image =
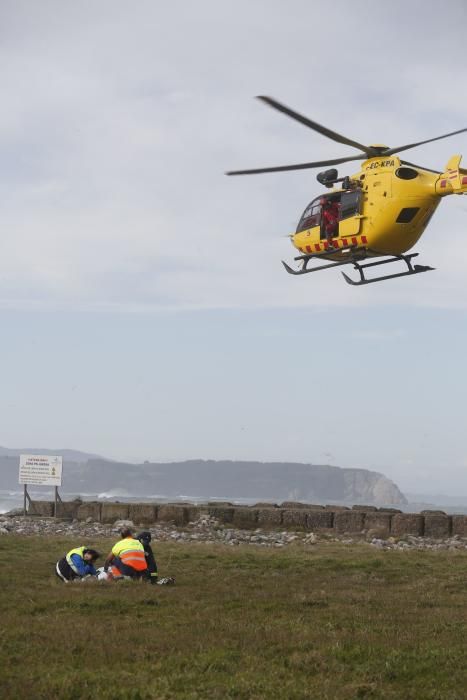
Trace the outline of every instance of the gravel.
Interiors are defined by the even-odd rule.
[[[323,542],[340,542],[346,544],[362,544],[382,550],[467,550],[467,538],[463,538],[458,535],[441,540],[412,536],[401,538],[366,538],[365,533],[360,536],[337,536],[326,533],[264,530],[260,528],[252,531],[226,527],[213,518],[204,516],[182,528],[169,523],[163,523],[151,526],[136,525],[130,521],[116,521],[112,526],[93,521],[89,518],[85,521],[63,521],[47,518],[26,517],[6,514],[0,516],[0,536],[15,534],[26,536],[49,535],[57,535],[71,537],[78,541],[91,541],[98,538],[115,536],[123,526],[133,527],[136,532],[149,529],[155,541],[168,541],[184,543],[196,542],[221,543],[227,546],[249,545],[259,547],[270,547],[282,548],[293,544],[311,547]]]

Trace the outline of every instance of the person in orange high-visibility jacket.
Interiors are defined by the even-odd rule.
[[[138,579],[150,580],[150,576],[145,556],[144,547],[141,542],[134,538],[131,529],[125,527],[121,532],[121,539],[114,545],[105,562],[104,567],[104,571],[109,571],[115,579],[123,576]]]

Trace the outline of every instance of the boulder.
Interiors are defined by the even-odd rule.
[[[134,531],[135,527],[135,526],[132,520],[126,519],[122,519],[120,520],[116,520],[113,524],[113,530],[121,530],[124,528],[128,528]]]
[[[14,508],[4,514],[5,516],[10,518],[23,516],[24,513],[23,508]]]
[[[368,512],[372,512],[377,511],[377,507],[376,506],[368,505],[358,505],[358,504],[352,506],[352,510],[359,511]]]

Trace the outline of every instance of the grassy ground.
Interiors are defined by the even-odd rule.
[[[2,698],[123,700],[237,698],[241,699],[368,698],[463,700],[467,697],[466,647],[466,602],[467,552],[382,552],[363,545],[322,544],[309,549],[299,546],[277,551],[251,547],[163,544],[156,547],[161,575],[174,575],[178,583],[172,588],[133,583],[62,584],[53,576],[53,562],[76,543],[60,538],[5,536],[0,539],[0,694]],[[110,541],[92,543],[107,552]]]

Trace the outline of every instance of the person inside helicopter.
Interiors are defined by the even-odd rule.
[[[334,237],[338,234],[339,210],[339,204],[337,201],[333,201],[325,197],[320,198],[321,212],[321,224],[326,240],[330,243]]]

